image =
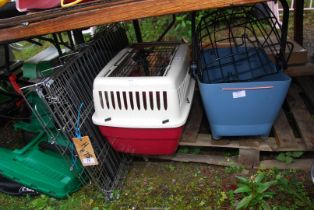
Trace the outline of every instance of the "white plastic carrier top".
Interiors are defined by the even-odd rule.
[[[132,52],[133,48],[126,48],[120,51],[103,69],[94,80],[93,93],[95,112],[92,118],[95,125],[128,128],[175,128],[184,125],[187,119],[191,106],[194,92],[195,82],[189,74],[189,47],[185,44],[177,44],[174,51],[171,56],[162,76],[126,76],[122,77],[110,76],[111,73],[124,62],[125,58]]]

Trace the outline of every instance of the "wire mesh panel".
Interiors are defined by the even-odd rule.
[[[94,111],[92,93],[93,80],[99,72],[114,55],[128,44],[127,36],[124,30],[116,25],[106,27],[101,33],[100,32],[92,42],[64,60],[64,65],[50,77],[45,79],[39,83],[24,90],[24,96],[27,100],[29,95],[34,89],[48,107],[52,123],[47,121],[43,116],[36,112],[36,108],[32,107],[34,113],[36,113],[44,128],[51,138],[51,143],[56,143],[55,139],[57,135],[64,135],[69,139],[77,136],[79,130],[82,135],[89,136],[99,163],[97,166],[87,166],[85,171],[78,175],[82,181],[86,181],[86,175],[98,186],[105,192],[110,192],[119,182],[121,174],[122,175],[127,164],[127,157],[115,152],[99,133],[98,129],[93,124],[91,119]],[[59,151],[69,162],[70,167],[73,169],[79,162],[76,155],[73,154],[73,145],[70,139],[66,145],[56,145]],[[53,129],[50,124],[54,125]]]
[[[223,9],[219,9],[212,11],[201,19],[197,29],[198,37],[198,44],[196,52],[198,53],[199,77],[202,82],[209,83],[231,82],[240,81],[248,81],[267,75],[274,73],[281,69],[282,65],[288,58],[282,55],[282,47],[280,25],[275,16],[266,4],[257,4],[252,6],[240,6]],[[276,65],[273,64],[268,57],[270,55]],[[288,43],[288,48],[291,53],[292,46]],[[291,54],[287,53],[288,57]]]
[[[123,55],[123,59],[119,60],[114,64],[115,70],[110,73],[109,77],[122,77],[145,76],[163,76],[177,48],[178,43],[164,43],[158,42],[160,43],[154,43],[134,44],[131,49]]]

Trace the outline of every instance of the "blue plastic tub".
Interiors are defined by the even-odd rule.
[[[253,80],[262,76],[272,74],[277,72],[278,70],[275,66],[269,59],[266,53],[262,49],[250,47],[234,47],[230,48],[216,48],[206,49],[202,51],[202,65],[201,70],[202,74],[201,81],[205,83],[212,83],[233,82],[246,81]]]
[[[281,71],[263,76],[261,76],[253,81],[225,83],[210,83],[207,78],[212,78],[219,79],[220,70],[212,69],[209,71],[205,72],[200,76],[198,81],[201,95],[205,110],[211,129],[213,138],[218,139],[224,136],[268,136],[270,132],[272,125],[276,118],[284,101],[286,95],[291,81],[291,78]],[[238,80],[244,80],[248,78],[248,73],[238,74]],[[224,70],[229,71],[235,69],[226,64]],[[238,63],[239,67],[249,63],[245,60]],[[256,63],[256,70],[255,74],[258,75],[258,67]],[[274,64],[271,64],[270,68],[275,68]],[[265,59],[271,63],[266,56]],[[236,69],[241,71],[241,68]],[[269,70],[271,73],[273,70]]]

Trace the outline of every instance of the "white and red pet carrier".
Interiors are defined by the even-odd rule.
[[[155,155],[170,154],[175,152],[191,107],[193,97],[195,82],[191,77],[189,73],[189,49],[186,44],[170,43],[141,43],[122,50],[110,61],[98,75],[94,81],[93,97],[94,97],[95,112],[93,116],[93,120],[94,124],[98,125],[101,132],[117,151],[128,153],[150,155]]]

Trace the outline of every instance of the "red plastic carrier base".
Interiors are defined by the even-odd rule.
[[[125,153],[137,154],[144,155],[167,155],[172,154],[176,151],[180,137],[182,136],[183,126],[176,128],[155,129],[131,128],[122,128],[103,126],[99,126],[102,135],[106,137],[108,141],[113,147],[117,151]]]

